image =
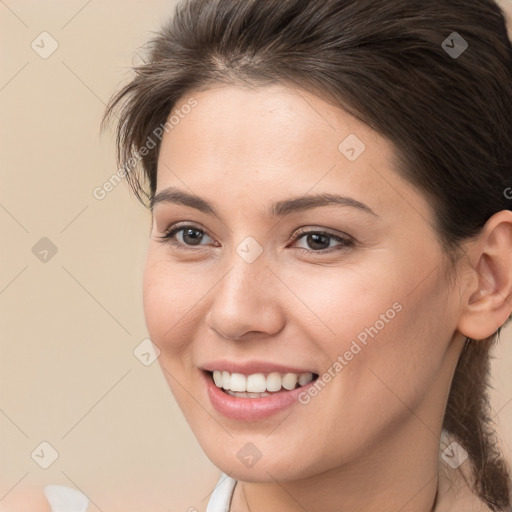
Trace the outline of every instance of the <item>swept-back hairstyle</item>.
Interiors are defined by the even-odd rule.
[[[190,0],[180,3],[173,15],[149,43],[144,62],[134,68],[135,77],[110,99],[102,125],[117,114],[117,156],[123,173],[139,200],[151,202],[157,188],[157,163],[162,130],[173,108],[193,91],[204,90],[215,84],[258,86],[277,82],[290,84],[314,93],[351,113],[393,143],[396,155],[396,172],[418,188],[429,200],[435,216],[435,230],[452,264],[461,257],[462,242],[478,234],[492,214],[512,207],[512,47],[507,34],[504,13],[493,0]],[[499,338],[500,330],[485,340],[467,340],[454,374],[443,425],[468,451],[473,469],[475,491],[493,511],[511,509],[510,473],[498,447],[488,396],[490,346]],[[148,152],[149,138],[156,147]]]

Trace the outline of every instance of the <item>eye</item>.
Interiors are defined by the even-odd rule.
[[[351,249],[355,244],[355,240],[347,235],[345,237],[325,231],[300,229],[294,236],[292,241],[295,242],[304,239],[306,244],[312,249],[299,248],[301,252],[306,254],[317,253],[321,254]],[[203,230],[192,225],[182,225],[171,226],[167,232],[162,236],[158,237],[162,243],[167,243],[185,250],[192,250],[196,247],[208,244],[201,244],[205,236],[213,241],[211,237]],[[339,243],[333,247],[331,244],[332,240]]]
[[[192,225],[173,225],[162,237],[158,237],[161,242],[170,244],[186,250],[193,250],[194,246],[205,245],[201,243],[205,235],[211,239],[205,231]],[[178,242],[178,237],[182,239]]]
[[[301,249],[301,252],[306,253],[325,253],[350,249],[355,245],[354,239],[348,236],[343,237],[329,232],[301,229],[295,236],[293,240],[295,242],[304,239],[306,244],[313,249]],[[331,241],[339,242],[338,246],[333,247],[330,245]]]

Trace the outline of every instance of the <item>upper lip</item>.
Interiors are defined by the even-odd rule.
[[[203,364],[201,367],[203,370],[212,371],[216,370],[223,371],[227,371],[230,373],[238,373],[248,375],[258,373],[271,373],[275,372],[282,373],[293,373],[300,374],[309,372],[316,373],[310,369],[302,368],[274,363],[266,361],[256,361],[258,360],[242,362],[240,361],[217,360]]]

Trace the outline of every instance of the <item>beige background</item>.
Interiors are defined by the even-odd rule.
[[[0,0],[1,67],[0,76],[1,155],[0,228],[2,234],[0,276],[1,353],[0,359],[0,511],[31,510],[30,506],[15,507],[14,503],[40,503],[42,485],[54,482],[82,489],[93,502],[90,512],[138,511],[145,512],[204,510],[219,473],[200,449],[169,392],[157,363],[146,367],[133,355],[133,349],[147,337],[142,311],[141,282],[149,215],[121,183],[100,202],[91,193],[116,171],[112,134],[99,135],[99,123],[107,99],[129,76],[134,53],[169,14],[175,2],[168,0],[134,1],[94,0],[30,1]],[[491,397],[506,453],[512,455],[512,326],[505,331],[493,365],[495,391]],[[30,455],[44,440],[50,443],[60,456],[47,470],[39,467]],[[42,31],[50,33],[60,46],[48,59],[42,59],[30,46]],[[42,237],[50,238],[58,252],[43,263],[31,251]]]

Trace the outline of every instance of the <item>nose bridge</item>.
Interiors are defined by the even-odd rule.
[[[266,294],[268,293],[269,279],[272,274],[269,268],[270,263],[268,253],[260,243],[252,236],[247,236],[237,245],[233,247],[231,254],[227,255],[229,270],[220,284],[224,298],[229,300],[230,297],[243,305],[244,301],[238,300],[245,295],[247,299],[244,303],[253,302],[257,303],[260,299],[264,299]]]
[[[248,331],[260,331],[269,334],[277,332],[282,327],[282,318],[276,286],[280,284],[269,267],[269,262],[262,249],[258,251],[254,241],[245,240],[235,248],[229,261],[229,268],[217,286],[214,292],[214,299],[207,317],[208,325],[224,337],[234,339],[242,336]]]

